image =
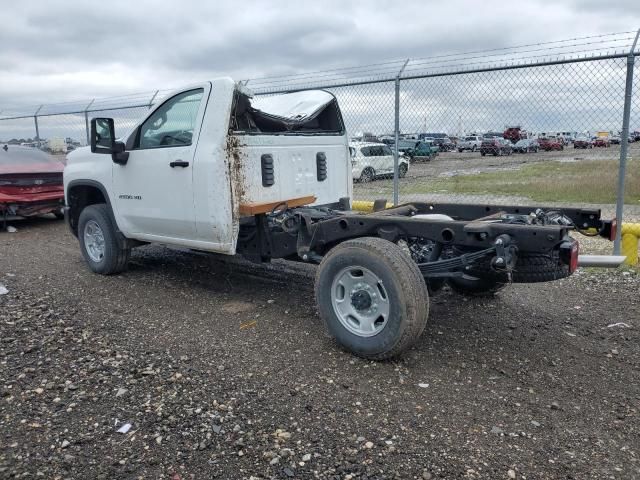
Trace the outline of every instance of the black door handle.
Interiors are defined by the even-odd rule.
[[[184,168],[189,166],[189,162],[180,160],[178,160],[170,162],[169,166],[173,168],[176,167],[182,167]]]

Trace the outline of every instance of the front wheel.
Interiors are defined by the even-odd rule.
[[[406,176],[408,169],[407,164],[403,163],[401,163],[398,168],[399,168],[398,172],[398,176],[399,178],[403,178]]]
[[[323,259],[318,268],[315,281],[315,293],[319,313],[329,332],[342,347],[356,355],[373,360],[381,360],[399,355],[415,343],[425,328],[428,315],[428,289],[418,267],[400,246],[381,238],[365,237],[343,242],[332,249]]]
[[[118,273],[126,269],[130,254],[130,249],[122,249],[118,244],[115,227],[112,221],[106,204],[95,204],[84,208],[80,214],[78,225],[78,236],[83,257],[92,271],[105,275]]]

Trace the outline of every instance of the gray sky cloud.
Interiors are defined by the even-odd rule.
[[[373,63],[388,59],[417,57],[636,29],[640,24],[640,11],[633,1],[620,0],[603,4],[592,0],[529,1],[512,8],[494,0],[482,2],[459,0],[444,2],[405,1],[400,4],[386,0],[344,2],[333,0],[318,2],[201,2],[189,0],[178,2],[119,1],[97,2],[51,0],[37,3],[2,0],[5,15],[0,36],[0,106],[74,100],[171,87],[224,75],[247,78]]]
[[[391,59],[431,59],[413,61],[406,71],[449,67],[443,55],[628,31],[640,28],[640,9],[635,7],[636,0],[617,0],[604,7],[596,0],[529,0],[507,9],[500,1],[451,0],[445,3],[407,0],[400,5],[389,0],[301,2],[203,2],[184,0],[180,2],[115,0],[104,3],[52,0],[38,4],[0,0],[2,11],[12,13],[0,31],[0,116],[44,103],[77,101],[81,111],[90,99],[172,88],[221,76],[252,80],[249,87],[273,86],[259,77],[320,72],[294,81],[298,87],[313,78],[322,80],[329,69],[381,63]],[[401,128],[405,131],[444,131],[501,129],[508,124],[520,123],[531,129],[620,129],[625,59],[542,69],[530,69],[446,77],[425,81],[403,81]],[[389,83],[336,90],[349,131],[389,132],[393,127],[393,84]],[[64,136],[84,139],[84,114],[39,117],[41,137]],[[0,122],[0,138],[33,137],[33,118]],[[119,130],[128,126],[147,110],[143,108],[102,112],[115,118]],[[485,66],[494,58],[481,54],[463,60],[466,68]],[[535,56],[559,54],[552,43],[527,49]],[[599,53],[599,37],[578,48]],[[634,109],[632,129],[640,121]],[[40,113],[52,113],[56,107],[45,107]],[[381,68],[397,69],[399,64]],[[634,105],[640,104],[638,93]]]

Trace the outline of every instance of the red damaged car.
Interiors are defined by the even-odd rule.
[[[50,213],[54,213],[58,218],[62,218],[62,209],[64,203],[63,174],[64,164],[47,154],[35,148],[10,145],[5,145],[0,148],[0,226],[11,217],[26,217]]]
[[[564,145],[562,141],[557,138],[553,137],[544,137],[538,139],[540,149],[545,151],[560,150],[564,150]]]

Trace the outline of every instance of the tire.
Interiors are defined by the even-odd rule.
[[[365,237],[343,242],[335,247],[324,257],[317,270],[315,281],[315,294],[319,313],[328,331],[341,347],[358,356],[374,360],[383,360],[399,355],[416,342],[425,328],[428,316],[429,298],[427,287],[418,267],[399,245],[379,238]],[[384,311],[386,298],[386,320],[381,313],[377,319],[373,319],[377,313],[369,314],[369,321],[356,320],[356,315],[367,315],[372,302],[380,302],[379,310]],[[345,311],[340,312],[340,305],[344,305]],[[354,302],[360,302],[360,308]]]
[[[398,168],[398,176],[399,178],[403,178],[406,176],[408,169],[407,164],[403,163],[401,163]]]
[[[375,178],[375,170],[371,167],[366,167],[361,174],[360,179],[359,179],[361,183],[367,183],[372,182]]]
[[[64,211],[63,213],[62,209],[60,209],[53,212],[52,212],[57,220],[64,220]]]
[[[504,283],[488,279],[480,279],[467,276],[450,278],[448,281],[449,286],[456,292],[463,295],[480,297],[485,296],[492,296],[507,286],[507,283]]]
[[[513,283],[537,283],[558,280],[570,276],[569,266],[561,262],[559,256],[559,251],[556,250],[548,254],[519,254],[515,267],[512,273],[512,279]],[[488,281],[492,281],[500,283],[507,283],[508,281],[506,274],[496,271],[491,268],[489,258],[482,261],[476,262],[465,271],[470,276]]]
[[[461,153],[463,152],[463,149],[458,149],[458,152]]]
[[[485,152],[481,152],[481,156],[483,156],[483,157],[487,154]]]
[[[112,221],[106,204],[94,204],[84,208],[80,214],[78,225],[78,236],[83,257],[93,272],[105,275],[115,274],[126,270],[130,254],[130,249],[122,249],[118,244],[115,227]],[[91,250],[91,244],[86,243],[92,235],[86,236],[91,231],[93,231],[94,245],[102,243],[102,256],[99,255],[100,246],[95,250]],[[95,230],[97,225],[99,233]],[[102,235],[102,240],[98,239]]]

